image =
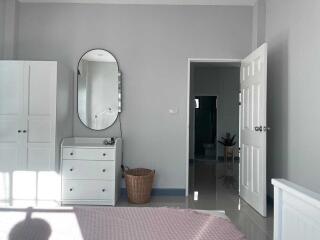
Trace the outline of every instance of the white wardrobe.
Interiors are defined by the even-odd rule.
[[[59,146],[62,138],[72,136],[73,100],[73,93],[72,74],[70,79],[67,72],[62,69],[58,70],[57,62],[49,61],[0,61],[0,171],[11,173],[15,171],[58,171],[59,155]],[[12,183],[8,184],[13,188]]]

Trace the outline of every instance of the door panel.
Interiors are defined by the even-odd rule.
[[[19,146],[18,148],[17,144],[7,143],[9,144],[4,143],[0,143],[0,166],[1,172],[5,172],[14,170],[15,169],[19,166],[20,162],[19,155]]]
[[[25,71],[23,62],[15,61],[0,61],[0,171],[9,171],[17,169],[25,169],[26,152],[25,141],[25,136],[22,131],[25,126],[25,121],[24,121],[26,114],[24,110],[24,71]]]
[[[51,158],[50,154],[51,152],[50,148],[51,148],[50,144],[40,143],[42,144],[36,144],[28,143],[28,168],[33,170],[36,171],[48,171],[53,169],[50,169],[51,163]]]
[[[242,144],[241,151],[241,157],[242,165],[243,169],[246,169],[246,171],[242,171],[241,174],[242,174],[241,185],[246,188],[250,187],[249,186],[249,178],[248,173],[250,168],[249,149],[247,145]]]
[[[261,90],[261,86],[259,85],[253,85],[252,88],[252,97],[253,101],[255,104],[253,105],[252,118],[252,124],[251,128],[252,132],[254,130],[254,126],[259,126],[261,125],[260,116],[260,108]]]
[[[50,80],[50,72],[52,72],[51,66],[46,64],[45,62],[32,62],[28,64],[30,64],[29,83],[29,116],[50,116],[51,112],[52,103],[52,99],[54,99],[52,95],[54,93],[51,88],[53,83]]]
[[[243,129],[249,130],[250,126],[250,93],[249,88],[245,89],[242,89],[243,103],[246,103],[243,106],[242,110],[243,114],[242,113],[243,119],[243,125],[242,123]]]
[[[48,143],[50,142],[52,138],[52,134],[51,121],[50,117],[29,117],[28,130],[29,128],[28,141],[30,143]]]
[[[53,62],[27,62],[29,73],[28,85],[29,89],[28,112],[28,137],[27,141],[28,153],[28,169],[41,171],[42,170],[54,170],[55,162],[55,127],[56,105],[56,81],[57,65]]]
[[[267,69],[267,44],[264,44],[241,62],[241,79],[240,83],[241,91],[241,130],[240,136],[241,140],[241,159],[240,163],[241,175],[240,193],[241,197],[260,213],[261,215],[266,216],[266,132],[264,131],[266,124]]]
[[[16,116],[4,115],[0,116],[0,142],[17,142],[18,140],[19,134],[18,136],[18,131],[20,123],[19,118]]]
[[[253,193],[258,194],[259,194],[260,190],[259,181],[259,168],[261,159],[260,158],[260,149],[255,147],[252,147],[252,157],[251,161],[252,171],[252,178],[253,180],[256,179],[257,181],[252,181],[252,189]]]

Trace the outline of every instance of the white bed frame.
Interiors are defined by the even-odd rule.
[[[274,186],[274,240],[320,240],[320,194],[316,193],[283,179],[273,179],[272,183]]]

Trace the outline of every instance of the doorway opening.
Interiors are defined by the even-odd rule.
[[[219,184],[218,177],[220,172],[223,172],[222,178],[227,180],[231,173],[232,179],[237,181],[235,190],[245,202],[252,207],[263,216],[267,216],[266,168],[267,138],[267,131],[271,129],[267,124],[267,57],[268,45],[265,43],[241,60],[214,59],[188,59],[188,78],[186,136],[186,197],[191,192],[197,199],[201,198],[201,193],[197,189],[207,184],[197,184],[197,169],[199,169],[200,179],[204,179],[207,183],[213,180],[215,184],[213,184],[201,191],[205,193],[207,188],[208,192],[218,193],[218,189],[214,192],[214,187],[219,188]],[[210,167],[202,167],[208,172],[208,177],[202,177],[205,175],[197,165],[194,149],[194,122],[195,118],[194,99],[195,96],[218,96],[219,100],[217,110],[217,138],[230,143],[217,145],[217,159],[208,163],[215,163],[213,168],[209,171]],[[213,86],[213,79],[220,79],[218,86]],[[223,170],[221,170],[220,156],[224,156]],[[212,89],[217,89],[220,91],[216,94],[212,93]],[[222,97],[225,92],[229,92],[226,96],[224,102]],[[230,145],[235,147],[236,151],[230,150]],[[241,159],[239,159],[239,150],[241,150]],[[233,160],[228,163],[229,156]],[[222,113],[227,117],[222,119]],[[240,167],[241,175],[237,169]],[[233,127],[228,123],[233,122]],[[238,195],[236,199],[240,202]],[[206,84],[196,84],[203,82]],[[230,82],[228,79],[234,79]],[[229,101],[232,105],[227,104]],[[238,84],[236,88],[234,84]],[[201,93],[197,92],[201,89]]]
[[[217,157],[217,96],[195,96],[195,106],[194,113],[195,117],[194,128],[194,158],[200,160],[204,160],[215,161]]]
[[[189,77],[190,81],[189,102],[189,162],[188,166],[189,174],[188,183],[189,193],[196,201],[215,199],[220,198],[221,201],[226,201],[222,198],[229,197],[228,201],[233,201],[237,205],[239,189],[239,103],[240,77],[240,61],[236,60],[224,61],[220,62],[214,61],[211,62],[198,60],[193,61],[191,60],[189,64]]]

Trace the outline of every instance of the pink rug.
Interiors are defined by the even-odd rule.
[[[196,212],[191,210],[184,210],[168,208],[118,207],[76,207],[67,209],[60,208],[54,209],[35,209],[31,208],[25,209],[0,209],[0,239],[19,240],[127,240],[244,240],[245,238],[229,220],[209,214]]]
[[[244,235],[238,231],[234,225],[228,220],[207,214],[200,213],[190,210],[184,210],[168,208],[123,208],[119,207],[113,208],[85,208],[75,208],[75,213],[79,222],[80,228],[84,239],[97,240],[107,239],[118,240],[208,240],[241,240],[245,239]]]

